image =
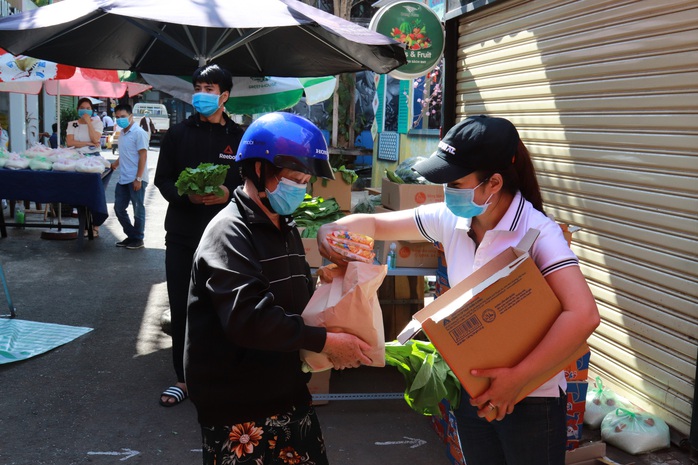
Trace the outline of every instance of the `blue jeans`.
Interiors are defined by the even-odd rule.
[[[455,412],[463,455],[467,465],[564,465],[567,438],[566,425],[566,397],[563,393],[560,397],[528,397],[517,404],[512,414],[508,415],[501,421],[490,422],[477,416],[477,409],[471,406],[468,394],[463,389],[460,406]]]
[[[136,191],[133,188],[133,183],[125,184],[117,184],[115,190],[115,200],[114,207],[115,213],[125,233],[129,239],[143,240],[144,236],[145,220],[145,211],[144,200],[147,183],[142,181],[140,190]],[[132,204],[134,212],[134,223],[132,225],[127,209],[130,202]]]

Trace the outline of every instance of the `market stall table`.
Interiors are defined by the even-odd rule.
[[[102,176],[98,173],[61,172],[57,171],[43,171],[0,169],[0,199],[29,200],[44,203],[51,203],[55,202],[69,204],[78,209],[78,249],[82,246],[82,231],[88,230],[88,238],[92,239],[92,226],[102,224],[108,216],[104,186],[102,180]],[[0,218],[0,234],[3,239],[7,237],[6,225],[17,225],[13,223],[5,223],[4,214]],[[48,223],[24,223],[23,227],[48,227]],[[73,226],[60,225],[64,228],[76,228]]]

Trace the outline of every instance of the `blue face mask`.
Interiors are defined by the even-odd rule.
[[[271,193],[267,188],[265,190],[271,206],[274,211],[281,215],[290,215],[298,208],[305,198],[307,184],[303,184],[297,183],[289,179],[282,177],[279,181],[277,188]]]
[[[213,115],[217,111],[220,106],[218,100],[219,102],[220,95],[201,92],[199,92],[192,95],[192,104],[196,111],[202,115],[206,117]]]
[[[448,209],[455,215],[464,218],[472,218],[481,214],[484,213],[489,205],[489,201],[492,195],[490,195],[484,205],[479,205],[474,202],[474,198],[475,190],[485,182],[485,180],[472,189],[461,189],[444,186],[445,202]]]
[[[127,128],[129,126],[130,122],[128,117],[122,117],[116,119],[116,124],[123,129]]]
[[[89,109],[80,109],[79,108],[78,113],[79,118],[81,118],[85,115],[92,115],[93,111]]]

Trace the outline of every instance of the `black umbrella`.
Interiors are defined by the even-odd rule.
[[[217,63],[239,76],[281,76],[296,77],[321,76],[368,70],[384,74],[406,63],[404,50],[400,44],[382,35],[295,0],[67,0],[0,20],[0,46],[15,54],[23,54],[64,64],[101,69],[131,70],[154,74],[189,75],[199,66],[211,62]]]

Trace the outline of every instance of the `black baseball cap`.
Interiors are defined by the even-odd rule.
[[[519,140],[518,132],[513,124],[504,118],[490,117],[482,115],[467,118],[451,128],[438,144],[438,148],[428,159],[414,165],[412,169],[432,183],[448,183],[466,176],[473,172],[481,170],[500,170],[513,162]]]

